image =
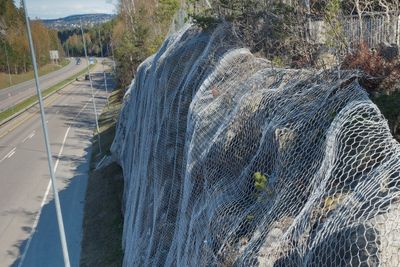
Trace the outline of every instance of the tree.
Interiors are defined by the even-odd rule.
[[[388,27],[386,27],[386,36],[389,36],[391,32],[395,32],[397,36],[396,40],[398,39],[398,35],[399,33],[397,29],[397,33],[396,28],[393,24],[392,16],[394,18],[396,17],[392,15],[397,15],[397,19],[399,17],[400,7],[400,2],[397,0],[378,0],[379,5],[383,10],[385,14],[386,18],[386,22],[388,25]],[[390,39],[385,41],[390,42]]]
[[[131,81],[139,64],[149,56],[157,51],[168,32],[173,17],[179,7],[179,0],[121,0],[119,6],[118,17],[114,25],[112,35],[113,45],[115,48],[115,59],[117,62],[117,77],[118,81],[121,86],[127,86]]]
[[[0,71],[8,71],[10,65],[10,72],[15,73],[25,72],[31,69],[31,63],[27,37],[25,30],[25,23],[23,9],[17,8],[12,0],[0,0],[0,29],[2,33],[0,42],[7,53],[0,53]],[[49,54],[49,50],[59,50],[60,43],[57,37],[57,31],[48,29],[39,21],[32,21],[31,26],[34,45],[37,52],[37,61],[40,67],[41,66],[50,62]],[[60,50],[60,54],[62,55],[62,51]]]

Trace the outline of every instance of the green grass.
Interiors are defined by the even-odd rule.
[[[23,110],[38,101],[37,95],[34,95],[20,102],[14,106],[8,109],[1,112],[0,113],[0,122]],[[62,81],[43,91],[42,90],[42,94],[43,98],[61,89],[66,85],[73,81],[78,77],[87,72],[87,71],[86,67],[85,69],[74,75]],[[91,65],[90,68],[92,68],[96,65]]]
[[[99,124],[100,136],[102,151],[101,155],[99,152],[98,140],[95,136],[93,146],[93,155],[97,157],[93,160],[99,160],[105,155],[110,155],[110,147],[112,143],[115,133],[115,124],[121,108],[122,102],[122,91],[120,88],[119,90],[115,90],[110,94],[109,99],[109,104],[105,106],[102,113],[98,119]],[[96,136],[97,132],[94,133]]]
[[[10,82],[8,73],[0,72],[0,89],[3,89],[8,87],[14,85],[30,80],[34,78],[33,70],[24,73],[16,74],[11,74],[12,85]],[[62,59],[59,65],[53,64],[47,64],[39,68],[39,76],[42,76],[54,71],[58,70],[65,66],[69,63],[69,60],[65,59]]]
[[[95,170],[96,163],[105,155],[110,154],[110,147],[115,135],[115,125],[121,107],[122,97],[122,90],[114,90],[109,98],[109,105],[104,108],[102,113],[99,117],[99,125],[101,140],[101,146],[102,152],[100,155],[96,136],[94,138],[88,184],[86,193],[84,214],[82,248],[81,253],[80,266],[84,267],[89,266],[106,266],[110,267],[122,265],[123,253],[121,245],[122,241],[123,219],[121,211],[122,207],[123,179],[121,167],[114,163],[104,167],[99,170]]]

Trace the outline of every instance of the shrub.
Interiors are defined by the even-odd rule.
[[[390,90],[400,78],[400,62],[397,60],[389,61],[385,60],[379,52],[373,49],[369,49],[366,43],[362,41],[358,46],[353,53],[348,54],[344,59],[342,65],[342,69],[357,69],[362,71],[364,75],[360,80],[360,82],[369,92],[373,92],[385,90]]]

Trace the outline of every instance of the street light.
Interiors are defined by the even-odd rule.
[[[104,66],[103,62],[102,61],[102,66],[104,81],[106,93],[108,94],[107,82]],[[99,27],[99,41],[100,43],[101,57],[103,61],[104,56],[103,55],[103,47],[101,39],[101,31]],[[108,104],[108,96],[107,98],[107,106]]]
[[[87,62],[87,68],[90,84],[92,97],[92,101],[95,115],[95,119],[97,131],[97,135],[99,148],[99,152],[100,154],[102,153],[101,148],[101,143],[99,126],[98,121],[96,105],[95,100],[94,92],[93,88],[91,75],[90,72],[89,61],[87,53],[86,42],[84,36],[82,25],[82,21],[80,19],[80,26],[82,38],[83,40],[85,57]]]
[[[40,87],[36,59],[35,54],[30,27],[30,22],[27,11],[25,0],[22,0],[25,16],[27,33],[28,35],[30,51],[31,51],[32,63],[34,70],[34,74],[36,87],[36,91],[38,96],[40,109],[41,118],[41,122],[43,130],[48,162],[48,166],[50,174],[52,187],[53,191],[58,225],[63,255],[64,263],[64,267],[70,267],[70,263],[63,221],[61,209],[58,192],[56,186],[56,179],[52,160],[51,149],[48,134],[48,130],[47,128],[43,102]]]

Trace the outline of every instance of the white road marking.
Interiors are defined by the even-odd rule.
[[[33,234],[36,230],[37,224],[38,224],[42,209],[46,202],[49,194],[51,186],[52,184],[50,179],[45,192],[45,193],[42,200],[38,214],[36,215],[34,223],[31,229],[30,235],[25,247],[24,250],[23,254],[21,255],[18,267],[22,267],[27,253],[29,249]],[[91,101],[89,100],[79,112],[73,119],[64,136],[64,137],[56,162],[54,166],[54,172],[56,173],[60,158],[62,154],[67,137],[72,125],[72,124],[75,120],[87,106]]]
[[[15,150],[11,152],[7,158],[11,158],[15,153]]]
[[[25,142],[29,139],[31,139],[35,134],[35,129],[32,133],[25,138],[24,138],[22,142],[24,143]]]
[[[14,148],[5,155],[0,161],[0,163],[6,159],[11,157],[11,156],[15,154],[16,148],[15,146]]]

